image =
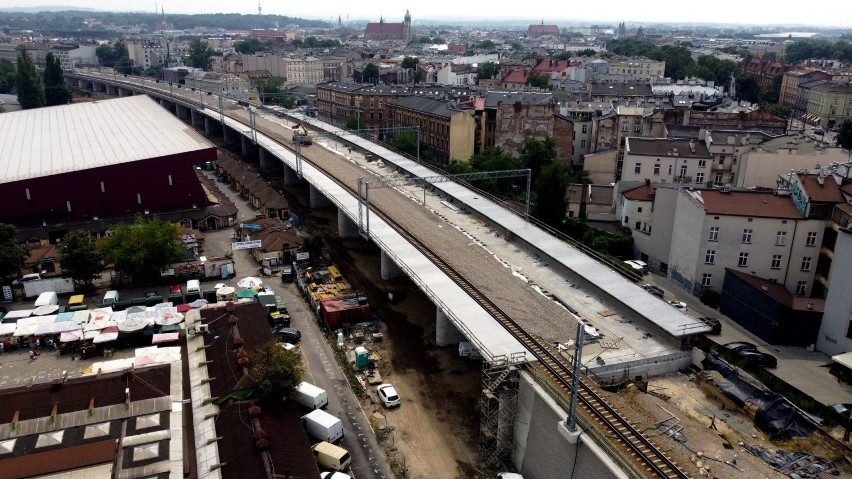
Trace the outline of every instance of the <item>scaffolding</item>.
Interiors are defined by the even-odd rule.
[[[489,361],[483,361],[482,388],[482,395],[480,401],[480,455],[483,469],[489,469],[509,461],[512,452],[514,426],[518,410],[519,382],[520,363],[514,357],[498,356]]]

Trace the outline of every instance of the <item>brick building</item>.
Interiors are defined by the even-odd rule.
[[[437,160],[442,164],[448,164],[451,160],[466,161],[474,154],[476,122],[473,109],[463,109],[456,101],[444,101],[421,96],[408,96],[391,102],[390,107],[391,119],[393,126],[420,126],[421,154],[426,150]]]
[[[411,16],[407,9],[403,23],[386,23],[382,17],[378,23],[371,22],[367,24],[364,35],[364,38],[368,40],[401,40],[407,42],[411,41],[412,37],[411,22]]]

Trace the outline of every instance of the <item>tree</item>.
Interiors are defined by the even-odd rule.
[[[404,131],[395,135],[394,135],[390,142],[391,147],[398,151],[412,156],[416,156],[418,151],[417,138],[414,132],[408,131]]]
[[[360,117],[352,117],[348,118],[344,126],[345,129],[350,130],[357,130],[361,129],[362,123],[361,125]]]
[[[400,66],[404,69],[412,69],[416,68],[420,60],[416,57],[409,56],[405,56]]]
[[[852,119],[846,117],[841,124],[835,137],[836,144],[842,148],[847,150],[852,156]]]
[[[16,66],[8,60],[4,59],[0,59],[0,93],[9,93],[15,86]]]
[[[127,48],[123,41],[119,40],[112,44],[107,44],[99,45],[94,52],[101,65],[112,68],[117,72],[123,74],[132,73],[132,65]]]
[[[234,43],[234,50],[239,53],[248,54],[254,54],[261,51],[264,51],[268,46],[267,42],[262,41],[256,38],[249,38],[251,39],[241,40]]]
[[[313,265],[321,257],[324,244],[324,240],[322,235],[320,232],[312,231],[303,235],[301,239],[301,251],[309,253],[309,260]]]
[[[531,169],[531,176],[533,184],[535,184],[543,167],[551,162],[557,157],[556,150],[556,145],[554,139],[550,137],[546,137],[542,139],[531,136],[527,136],[522,145],[520,160],[523,167]]]
[[[597,53],[594,49],[588,48],[585,49],[577,50],[576,55],[582,57],[592,57],[596,55]]]
[[[70,102],[71,96],[66,86],[59,58],[54,56],[51,51],[45,56],[46,64],[44,72],[44,78],[46,106],[64,105]]]
[[[117,271],[132,277],[134,281],[144,282],[156,280],[160,275],[160,271],[169,265],[185,258],[186,252],[180,241],[180,232],[176,225],[162,221],[158,218],[147,220],[138,214],[133,224],[122,223],[115,228],[112,236],[105,238],[99,246],[106,260],[112,263]]]
[[[499,147],[486,149],[471,157],[468,163],[473,172],[480,172],[510,170],[519,169],[520,163],[510,154]],[[479,180],[472,182],[477,187],[494,194],[506,194],[510,192],[514,183],[512,178],[504,179],[491,179]]]
[[[495,77],[500,69],[499,65],[493,62],[486,62],[478,65],[477,70],[476,82],[478,85],[480,81],[486,79],[491,79]]]
[[[362,77],[361,82],[366,83],[377,84],[379,80],[379,70],[378,66],[373,63],[368,63],[364,68],[362,73]]]
[[[287,350],[275,341],[269,341],[260,347],[253,350],[249,355],[250,373],[255,382],[256,391],[259,398],[277,401],[295,398],[296,388],[302,381],[304,370],[300,354],[293,350]]]
[[[15,79],[15,83],[17,91],[17,97],[22,109],[27,109],[43,107],[46,103],[44,86],[41,79],[37,74],[32,60],[25,47],[22,46],[17,58],[17,69]]]
[[[554,160],[544,167],[536,184],[535,193],[536,198],[532,213],[539,220],[555,228],[559,228],[564,220],[568,204],[566,197],[566,192],[568,184],[568,170],[564,165]]]
[[[8,224],[0,223],[0,278],[4,278],[17,273],[18,268],[22,267],[29,253],[28,248],[20,242],[18,230],[15,226]]]
[[[754,103],[758,103],[760,100],[760,89],[759,84],[755,76],[749,73],[740,73],[739,75],[735,75],[737,95],[738,99]]]
[[[473,48],[478,49],[489,51],[493,50],[497,47],[496,43],[491,40],[487,39],[482,41],[481,41],[473,45]]]
[[[68,233],[62,238],[60,252],[60,259],[64,276],[82,282],[86,285],[90,285],[92,281],[103,269],[100,254],[97,249],[96,244],[89,232],[83,229],[78,229]]]
[[[549,89],[549,77],[544,74],[540,74],[531,71],[528,75],[526,83],[531,86],[543,89]]]
[[[212,62],[213,50],[205,40],[201,39],[195,39],[190,43],[188,56],[185,62],[187,66],[208,70],[211,68]]]

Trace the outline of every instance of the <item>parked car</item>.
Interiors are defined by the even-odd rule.
[[[697,319],[711,328],[710,332],[707,334],[720,334],[722,328],[721,323],[718,319],[710,317],[701,317]]]
[[[647,266],[645,262],[638,260],[627,260],[623,262],[631,267],[633,271],[640,275],[644,275],[648,273]]]
[[[646,284],[642,287],[651,294],[660,298],[664,298],[664,291],[660,288],[657,286],[650,284]]]
[[[280,327],[273,329],[273,335],[280,340],[288,343],[295,344],[299,343],[301,338],[301,332],[296,329],[288,327]]]
[[[685,312],[688,308],[687,304],[681,301],[673,300],[671,300],[667,302],[669,304],[676,308],[681,310]]]
[[[814,134],[817,135],[824,135],[824,129],[821,127],[815,127],[813,131]]]
[[[723,345],[724,348],[733,351],[737,352],[745,350],[757,351],[757,346],[751,343],[738,341],[739,342],[730,342]]]
[[[400,406],[401,403],[400,398],[394,387],[391,384],[385,383],[377,386],[377,393],[379,398],[385,407],[389,408],[393,407]]]
[[[319,475],[321,479],[351,479],[351,476],[342,472],[333,471],[331,472],[323,472]]]
[[[169,289],[169,294],[181,294],[183,293],[181,284],[172,284]]]
[[[750,363],[759,367],[769,368],[773,368],[777,367],[777,359],[772,355],[753,350],[741,350],[737,352],[738,356]]]

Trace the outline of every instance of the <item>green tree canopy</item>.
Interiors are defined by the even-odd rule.
[[[324,239],[321,232],[311,231],[302,235],[300,251],[309,253],[309,262],[314,265],[321,257],[324,244]]]
[[[324,39],[320,40],[315,37],[307,37],[305,40],[299,39],[293,41],[293,45],[302,48],[332,48],[337,47],[342,45],[338,40]]]
[[[511,170],[519,169],[521,166],[519,160],[513,158],[511,154],[498,147],[490,149],[486,149],[475,155],[470,158],[469,163],[472,172],[478,172]],[[471,182],[477,187],[494,194],[507,195],[511,193],[514,182],[513,178],[507,178],[503,179],[489,179],[479,180]]]
[[[212,62],[213,50],[205,40],[201,39],[195,39],[190,43],[188,56],[184,63],[188,66],[208,70],[211,68]]]
[[[737,99],[748,101],[754,103],[758,103],[760,100],[761,92],[759,84],[755,76],[750,73],[740,73],[736,75],[735,74],[736,84]]]
[[[491,51],[495,49],[497,45],[492,40],[486,39],[474,44],[473,48]]]
[[[9,93],[15,86],[16,67],[13,63],[5,59],[0,59],[0,93]]]
[[[378,66],[373,63],[368,63],[364,68],[362,74],[361,82],[368,83],[377,84],[379,80],[379,70]]]
[[[17,273],[18,268],[22,267],[29,253],[28,248],[20,242],[19,233],[16,227],[10,224],[0,223],[0,278],[5,278]]]
[[[788,45],[785,50],[785,58],[788,63],[797,64],[809,59],[832,59],[839,60],[846,63],[852,62],[852,43],[843,40],[835,42],[807,39],[809,40],[800,40]]]
[[[852,118],[845,118],[841,124],[835,137],[835,141],[837,145],[844,149],[848,150],[852,155]]]
[[[531,136],[527,136],[522,145],[520,160],[523,167],[531,169],[532,184],[536,184],[543,167],[547,165],[557,158],[555,140],[549,136],[541,139]]]
[[[543,89],[549,89],[549,78],[547,75],[534,72],[531,71],[527,77],[526,84],[535,87]]]
[[[494,62],[485,62],[478,65],[477,70],[476,82],[478,85],[480,81],[484,79],[491,79],[495,77],[499,72],[500,68],[498,64]]]
[[[62,105],[70,102],[71,96],[65,83],[63,74],[59,58],[54,56],[50,51],[46,56],[46,64],[44,72],[44,79],[46,106]]]
[[[417,138],[415,133],[410,131],[404,131],[394,135],[390,142],[391,147],[396,150],[414,157],[416,156],[418,151]]]
[[[657,61],[666,61],[665,72],[665,76],[676,80],[685,78],[689,68],[695,64],[688,47],[665,45],[660,47],[656,47],[647,53],[647,57]]]
[[[61,261],[63,276],[82,282],[87,285],[91,284],[93,279],[103,270],[100,254],[97,249],[95,241],[87,230],[79,229],[67,233],[62,239],[60,246]]]
[[[119,73],[132,73],[132,65],[129,56],[127,47],[121,39],[111,44],[103,44],[98,46],[94,52],[101,65],[112,68]]]
[[[36,72],[33,62],[25,47],[22,46],[17,58],[17,67],[15,81],[17,92],[17,97],[22,109],[27,109],[43,107],[46,103],[44,86],[41,79]]]
[[[285,350],[276,341],[271,341],[253,350],[249,355],[250,373],[255,382],[256,391],[259,398],[273,401],[290,400],[295,398],[296,388],[302,381],[304,370],[300,354],[293,350]]]
[[[180,241],[180,233],[178,227],[174,224],[165,222],[158,218],[147,220],[138,214],[133,224],[123,223],[114,228],[112,236],[105,238],[99,246],[105,258],[114,265],[115,269],[124,274],[131,276],[135,282],[142,282],[155,280],[159,278],[161,270],[169,265],[184,259],[186,253]]]
[[[240,40],[234,43],[234,50],[239,53],[248,54],[254,54],[258,52],[266,50],[268,43],[259,39],[255,38],[251,38],[244,40]]]
[[[345,123],[344,128],[348,130],[358,130],[362,128],[362,122],[360,121],[360,117],[354,116],[356,117],[349,117]]]
[[[542,169],[535,188],[535,202],[532,213],[534,217],[554,228],[560,228],[565,216],[568,204],[566,193],[568,182],[568,169],[556,160],[550,162]]]
[[[585,48],[587,49],[582,49],[575,52],[576,56],[585,57],[592,57],[596,55],[597,54],[596,50],[589,48]]]
[[[404,69],[411,69],[416,68],[420,60],[416,57],[409,56],[405,56],[400,66]]]

